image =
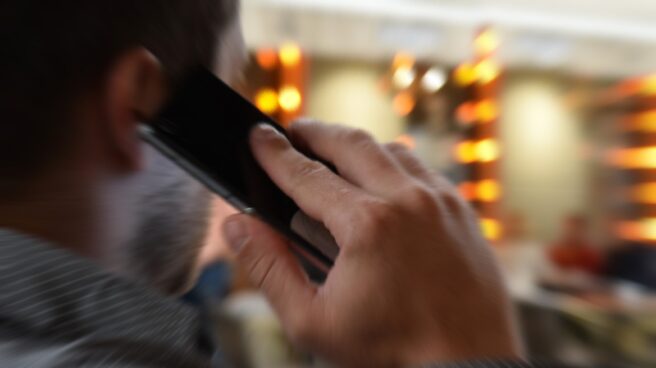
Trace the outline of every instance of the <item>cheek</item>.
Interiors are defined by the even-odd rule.
[[[248,58],[245,44],[241,30],[241,23],[238,20],[226,29],[225,34],[220,37],[215,64],[213,70],[216,75],[228,84],[232,85],[238,81],[244,68]]]

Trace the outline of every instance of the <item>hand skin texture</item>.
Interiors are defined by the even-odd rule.
[[[522,352],[517,339],[511,305],[487,242],[481,236],[476,215],[446,179],[426,169],[411,152],[397,144],[379,145],[363,131],[302,120],[292,125],[290,135],[294,145],[273,129],[260,125],[251,133],[251,146],[257,160],[277,185],[294,200],[305,213],[321,222],[330,230],[340,247],[340,253],[324,285],[315,285],[310,282],[290,251],[288,241],[262,222],[245,214],[231,216],[224,224],[225,236],[253,283],[260,287],[280,318],[284,329],[294,343],[340,366],[357,367],[392,367],[483,358],[520,359]],[[337,167],[338,175],[318,162],[309,159],[293,147],[313,153]]]

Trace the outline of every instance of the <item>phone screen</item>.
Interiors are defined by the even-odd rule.
[[[288,237],[306,252],[327,266],[332,266],[332,260],[309,243],[292,229],[292,221],[299,212],[298,206],[275,185],[256,161],[250,149],[249,136],[251,129],[259,123],[268,123],[284,134],[284,129],[206,69],[198,69],[191,74],[174,93],[172,98],[156,119],[147,125],[149,132],[144,138],[188,171],[212,190],[243,211],[252,212]]]

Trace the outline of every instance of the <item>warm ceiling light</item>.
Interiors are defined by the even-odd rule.
[[[629,128],[632,130],[636,130],[646,132],[656,132],[656,110],[653,110],[637,114],[634,119],[633,122]]]
[[[628,169],[656,169],[656,147],[652,146],[652,147],[635,148],[625,149],[619,149],[611,151],[608,155],[607,161],[612,165]]]
[[[475,144],[471,141],[464,141],[459,143],[456,147],[455,153],[457,161],[464,164],[468,164],[472,163],[476,161],[476,148]]]
[[[650,204],[656,204],[656,183],[650,183],[646,184],[636,185],[631,191],[631,196],[633,200],[639,203]]]
[[[410,93],[406,92],[402,92],[397,94],[393,101],[393,107],[396,113],[401,116],[406,116],[410,114],[414,109],[416,104],[416,100]]]
[[[256,106],[264,113],[270,115],[276,112],[279,106],[278,95],[274,90],[269,88],[265,88],[257,92],[255,99]]]
[[[457,108],[456,113],[456,117],[459,122],[465,125],[471,124],[475,122],[477,117],[476,108],[475,104],[471,102],[467,102],[462,104]]]
[[[492,122],[498,118],[498,107],[495,101],[491,99],[487,99],[480,102],[476,105],[476,117],[479,122],[484,123]]]
[[[458,187],[459,192],[463,198],[464,198],[469,201],[471,201],[475,199],[476,195],[476,187],[473,183],[469,182],[462,182]]]
[[[278,61],[278,56],[277,52],[273,49],[269,48],[265,48],[257,51],[256,54],[256,60],[258,64],[262,69],[266,70],[270,70],[274,69],[277,65]]]
[[[485,163],[496,161],[500,155],[500,149],[498,143],[495,139],[486,139],[476,143],[475,151],[478,161]]]
[[[405,67],[398,67],[394,73],[393,78],[394,86],[399,89],[407,89],[413,84],[416,77],[416,73],[414,69]]]
[[[393,68],[396,69],[402,68],[411,69],[414,67],[415,63],[415,58],[411,55],[407,53],[397,53],[394,58],[393,63]]]
[[[623,221],[618,223],[614,228],[617,235],[624,240],[656,242],[656,218],[644,218],[637,221]]]
[[[478,55],[488,55],[494,53],[498,48],[500,44],[499,38],[496,32],[490,29],[486,29],[479,34],[476,38],[474,42],[475,49]]]
[[[474,74],[476,79],[482,84],[488,84],[492,82],[498,78],[500,74],[500,69],[497,63],[489,59],[487,59],[479,62],[474,68]]]
[[[286,86],[281,89],[279,96],[279,103],[282,109],[287,112],[295,112],[299,110],[301,106],[302,101],[302,97],[297,87],[291,86]]]
[[[652,241],[656,241],[656,218],[645,218],[640,221],[641,233],[641,238],[645,240]]]
[[[480,223],[483,234],[485,238],[491,241],[495,241],[500,239],[502,235],[502,230],[501,225],[498,221],[491,219],[480,219]]]
[[[422,79],[421,84],[424,90],[429,93],[435,93],[444,87],[447,81],[447,76],[444,70],[434,67],[426,72]]]
[[[492,202],[496,201],[500,198],[501,194],[501,187],[497,181],[488,179],[479,182],[476,186],[476,198],[483,202]]]
[[[296,43],[291,42],[287,42],[282,45],[279,52],[281,63],[286,67],[292,67],[296,66],[300,63],[302,55],[300,48]]]
[[[464,63],[458,66],[454,72],[454,78],[457,84],[463,87],[466,87],[471,85],[476,81],[477,77],[476,71],[475,71],[473,66],[469,63]]]
[[[644,78],[642,82],[641,93],[645,95],[656,95],[656,74],[653,75],[649,76],[648,76]]]

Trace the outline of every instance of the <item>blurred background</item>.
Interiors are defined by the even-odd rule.
[[[590,0],[242,0],[242,19],[251,60],[240,91],[262,110],[285,124],[304,116],[366,129],[381,142],[397,141],[410,147],[427,165],[449,177],[480,214],[482,228],[501,263],[521,317],[521,326],[531,356],[597,366],[656,366],[656,22],[656,2],[649,0],[600,1]],[[232,342],[243,366],[264,367],[321,364],[290,348],[265,302],[240,279],[239,272],[226,265],[222,307],[243,337]]]

